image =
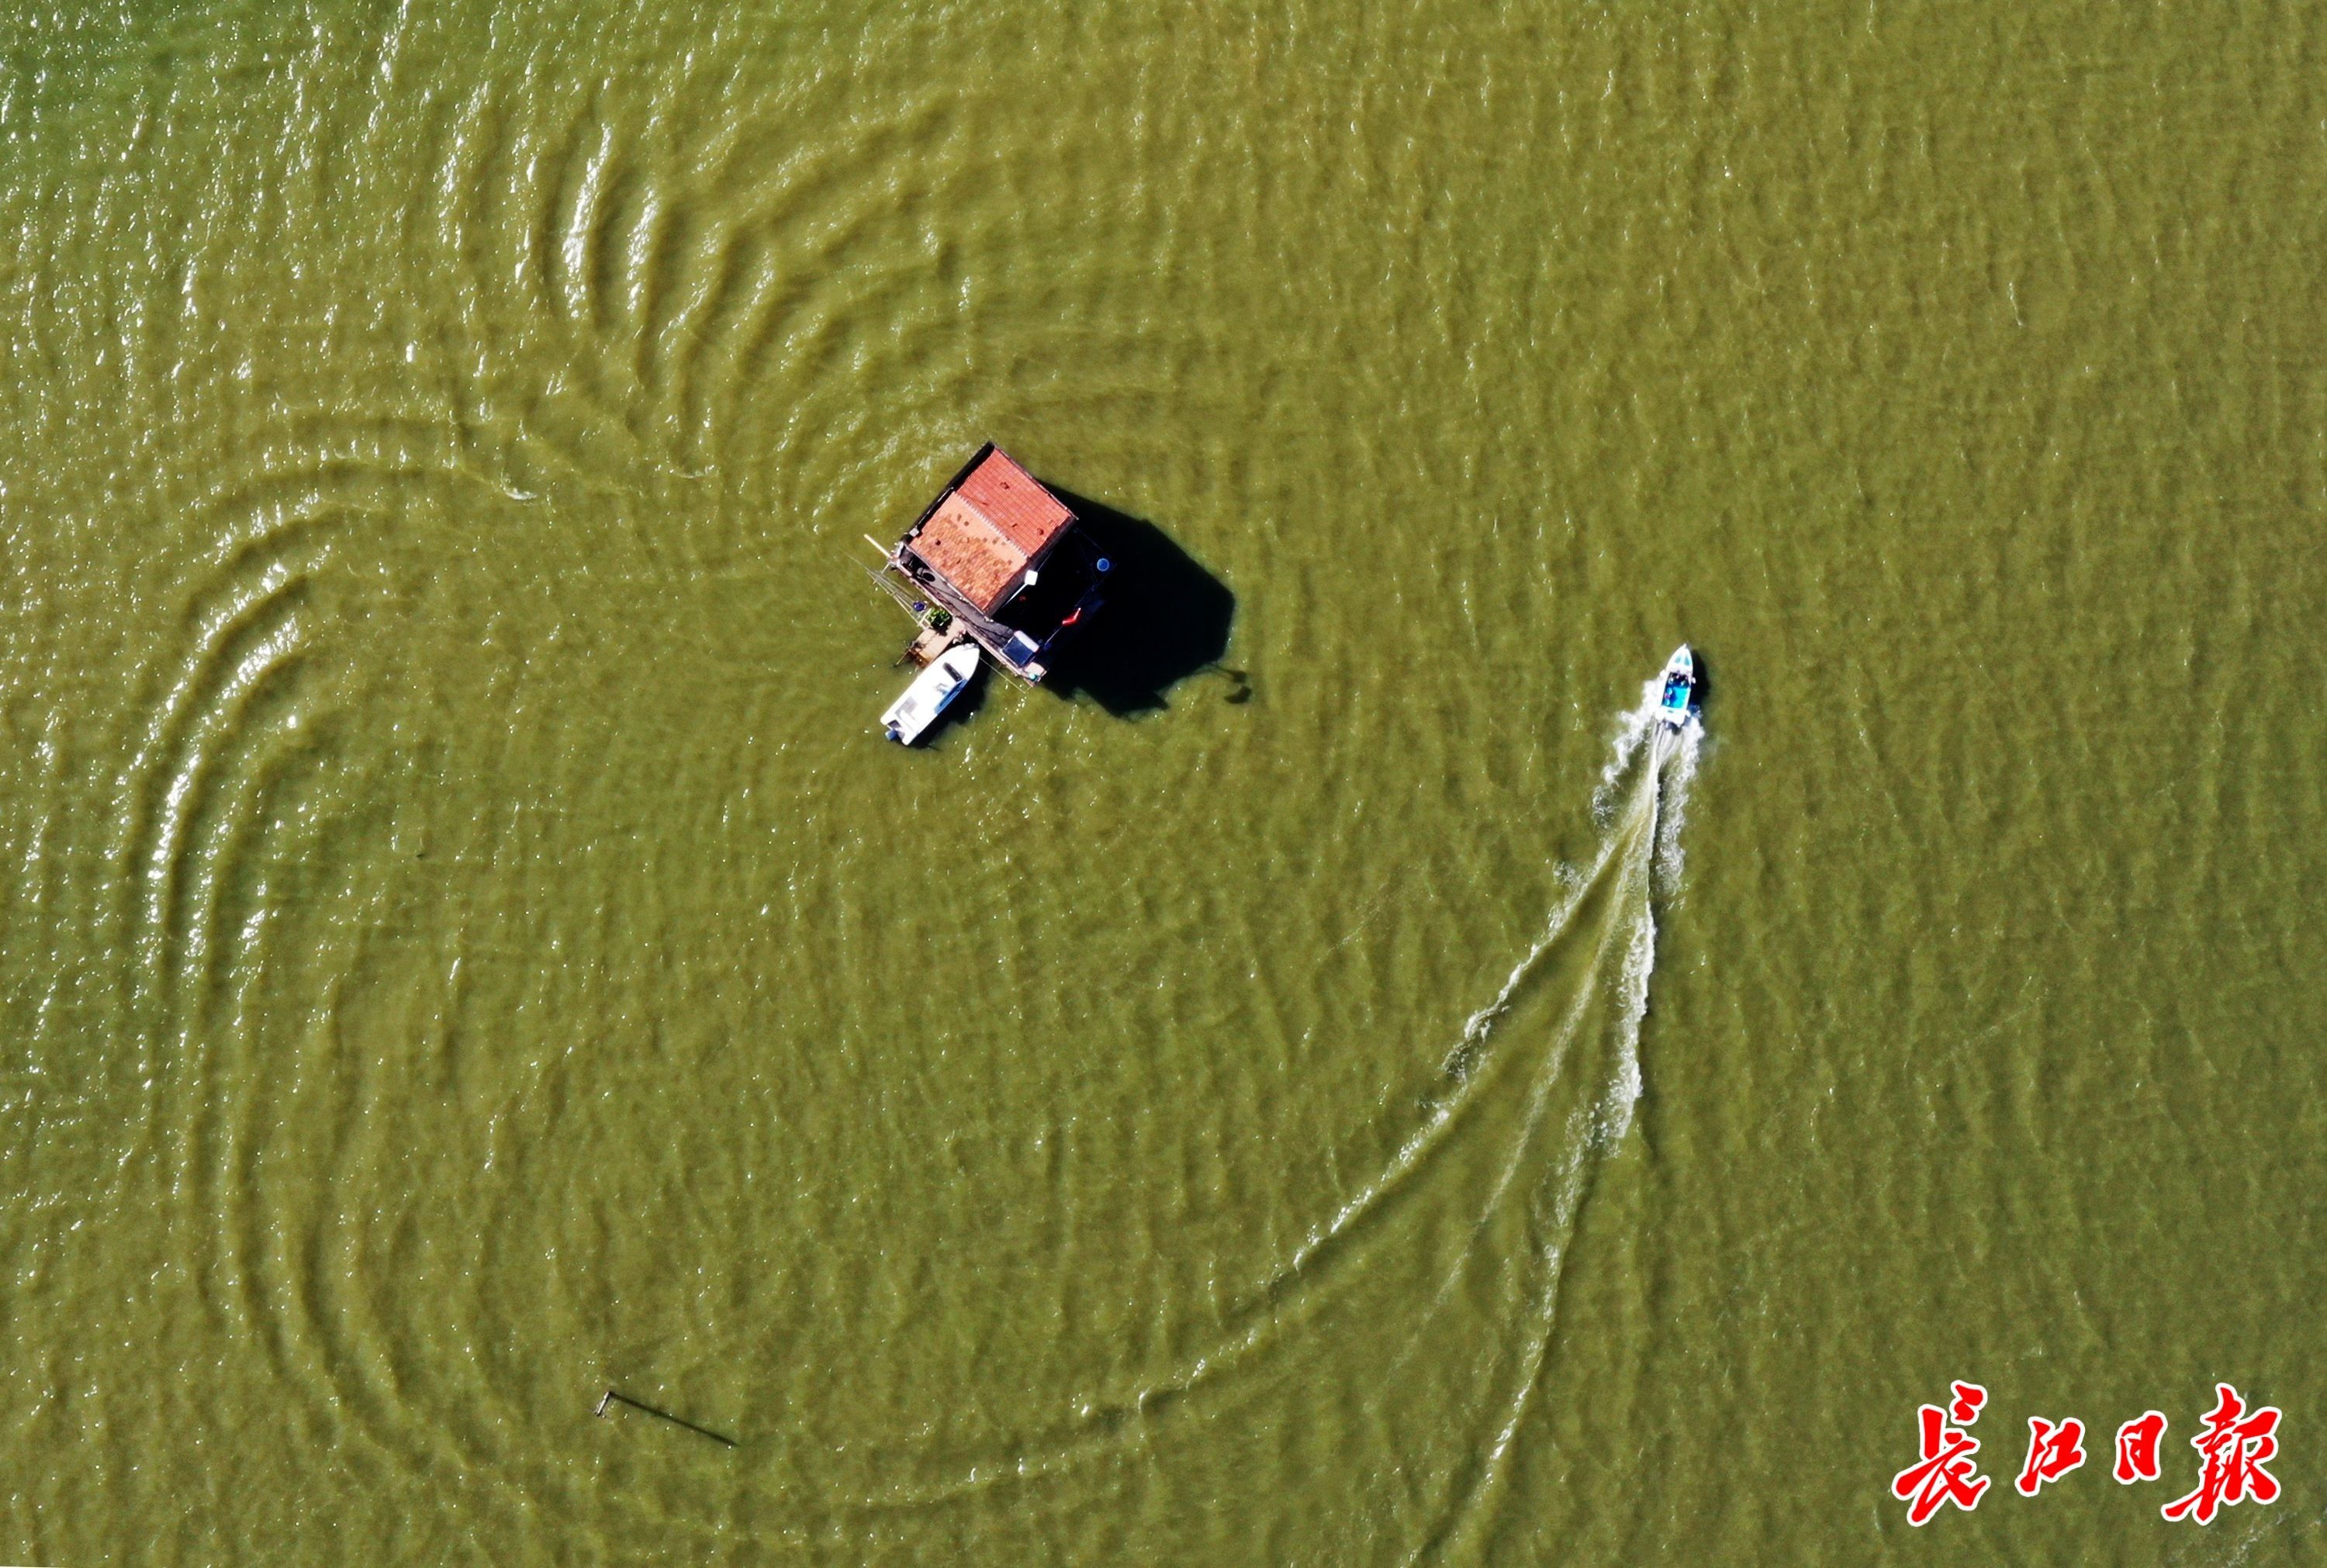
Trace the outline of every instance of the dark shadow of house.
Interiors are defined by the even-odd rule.
[[[1105,602],[1044,684],[1064,696],[1084,692],[1112,715],[1125,717],[1166,707],[1168,691],[1197,674],[1210,672],[1220,677],[1228,703],[1249,701],[1251,687],[1242,673],[1221,667],[1235,611],[1235,594],[1155,526],[1107,505],[1044,481],[1074,513],[1100,554],[1111,562]]]

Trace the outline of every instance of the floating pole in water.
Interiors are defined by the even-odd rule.
[[[737,1447],[736,1441],[672,1414],[632,1398],[609,1386],[605,1391],[593,1414],[603,1419],[610,1404],[619,1403],[676,1425],[729,1448]]]

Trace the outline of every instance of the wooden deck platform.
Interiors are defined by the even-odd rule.
[[[904,660],[918,667],[925,667],[964,639],[967,636],[958,621],[943,631],[924,626],[905,650]]]

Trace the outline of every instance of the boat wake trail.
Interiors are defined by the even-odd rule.
[[[1477,1222],[1482,1233],[1522,1192],[1527,1239],[1510,1283],[1525,1302],[1501,1342],[1517,1343],[1491,1435],[1452,1484],[1416,1559],[1472,1556],[1508,1471],[1520,1430],[1534,1403],[1551,1351],[1565,1261],[1580,1211],[1600,1162],[1627,1134],[1644,1087],[1639,1051],[1655,963],[1657,898],[1677,896],[1682,867],[1679,833],[1703,740],[1702,725],[1693,713],[1676,729],[1659,712],[1661,680],[1650,681],[1640,706],[1624,715],[1593,806],[1603,832],[1597,860],[1578,877],[1537,947],[1515,968],[1500,996],[1472,1019],[1469,1033],[1482,1034],[1502,1024],[1546,968],[1567,979],[1547,1060],[1535,1077],[1523,1124]],[[1448,1274],[1428,1315],[1432,1322],[1481,1261],[1467,1252]],[[1401,1368],[1428,1335],[1418,1329],[1398,1358]],[[1572,967],[1551,962],[1571,943],[1581,948]]]
[[[1161,1433],[1154,1418],[1191,1402],[1257,1398],[1273,1387],[1296,1401],[1332,1378],[1341,1326],[1388,1353],[1368,1423],[1380,1433],[1445,1428],[1449,1399],[1492,1428],[1429,1498],[1416,1498],[1425,1554],[1445,1549],[1486,1517],[1550,1355],[1562,1260],[1594,1171],[1628,1133],[1643,1085],[1638,1048],[1655,963],[1657,901],[1677,893],[1681,865],[1678,835],[1703,735],[1695,718],[1677,729],[1660,719],[1652,681],[1640,707],[1622,715],[1591,807],[1601,834],[1590,862],[1562,869],[1562,895],[1539,938],[1462,1029],[1414,1127],[1385,1166],[1228,1309],[1210,1348],[1181,1364],[1078,1400],[1048,1432],[1020,1433],[1003,1457],[957,1460],[949,1476],[926,1454],[905,1457],[855,1506],[868,1514],[921,1507],[1059,1472]],[[1421,1396],[1437,1403],[1408,1413],[1399,1403]]]

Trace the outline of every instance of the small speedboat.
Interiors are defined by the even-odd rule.
[[[889,739],[909,746],[917,741],[967,686],[978,667],[978,649],[975,643],[963,642],[949,649],[921,671],[901,696],[883,715],[882,723]]]
[[[1658,705],[1659,714],[1667,723],[1677,730],[1686,725],[1694,698],[1696,681],[1693,656],[1688,646],[1684,643],[1671,657],[1664,669],[1662,688]]]

